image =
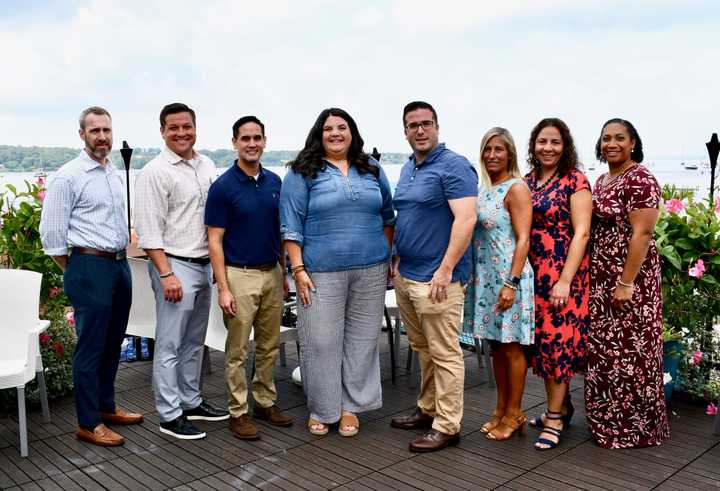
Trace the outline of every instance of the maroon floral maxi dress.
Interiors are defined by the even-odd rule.
[[[588,361],[585,386],[587,420],[591,434],[599,445],[606,448],[622,448],[658,445],[669,437],[669,426],[663,392],[661,266],[655,243],[651,241],[647,255],[636,278],[631,307],[624,311],[614,308],[611,303],[617,282],[622,273],[632,232],[628,216],[631,211],[639,209],[659,208],[660,190],[656,180],[645,166],[633,165],[614,179],[608,178],[606,174],[597,179],[593,193],[593,219],[591,235],[590,284],[590,327],[588,339]]]
[[[552,178],[542,186],[538,187],[533,173],[526,174],[525,179],[531,191],[533,211],[529,258],[535,274],[535,351],[531,359],[534,373],[546,380],[554,380],[559,383],[569,383],[574,373],[585,372],[586,348],[589,319],[588,307],[589,295],[589,258],[586,252],[571,283],[568,304],[558,312],[550,309],[550,292],[562,273],[573,236],[573,230],[570,213],[570,199],[573,194],[584,189],[591,190],[586,175],[576,169],[567,174]]]

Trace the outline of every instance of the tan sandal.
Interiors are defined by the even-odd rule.
[[[311,417],[310,417],[307,424],[308,430],[312,435],[321,436],[328,434],[329,429],[328,425],[321,422]]]
[[[346,437],[351,437],[356,435],[359,431],[360,424],[358,419],[356,415],[351,413],[343,413],[340,420],[338,432],[341,436]]]
[[[504,416],[496,410],[492,414],[490,420],[483,425],[480,430],[481,433],[487,434],[496,428],[500,424],[501,418]]]

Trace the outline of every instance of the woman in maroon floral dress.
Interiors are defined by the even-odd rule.
[[[641,165],[643,155],[640,137],[631,123],[621,119],[612,119],[604,125],[596,147],[597,159],[608,162],[609,172],[597,178],[593,193],[593,217],[590,252],[590,310],[591,322],[588,340],[588,363],[585,389],[587,420],[592,436],[599,445],[606,448],[623,448],[659,445],[669,437],[669,426],[663,392],[661,264],[653,239],[653,231],[658,215],[660,191],[657,181],[647,168]]]
[[[574,374],[584,372],[589,318],[588,310],[589,290],[589,258],[585,249],[589,238],[592,213],[592,198],[587,178],[578,168],[578,157],[570,130],[561,119],[547,118],[540,121],[531,132],[528,147],[528,162],[533,170],[524,177],[532,194],[533,214],[529,257],[535,274],[535,351],[531,360],[534,372],[544,379],[547,396],[547,411],[529,423],[542,430],[535,444],[538,450],[554,449],[559,443],[561,432],[572,417],[572,405],[569,399],[569,383]]]

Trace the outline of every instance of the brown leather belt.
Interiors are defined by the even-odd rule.
[[[231,263],[226,263],[226,266],[242,269],[258,270],[263,271],[268,271],[272,270],[277,266],[278,262],[274,260],[274,262],[261,263],[259,264],[243,265]]]
[[[126,250],[122,250],[114,252],[104,251],[92,248],[84,247],[72,247],[72,254],[78,254],[91,255],[96,256],[103,257],[115,260],[121,260],[126,259]]]
[[[206,265],[210,263],[210,259],[208,257],[194,258],[179,256],[167,253],[165,253],[166,256],[189,263],[202,265]]]

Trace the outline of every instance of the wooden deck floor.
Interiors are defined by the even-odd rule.
[[[478,430],[493,408],[494,396],[472,353],[466,355],[465,412],[460,446],[431,454],[417,455],[407,451],[407,444],[417,433],[389,428],[390,417],[415,407],[415,393],[403,368],[395,386],[390,383],[389,355],[386,349],[382,356],[384,408],[361,416],[362,430],[356,438],[344,439],[334,431],[322,438],[309,435],[304,427],[307,416],[302,389],[293,385],[289,379],[290,371],[296,364],[295,346],[288,346],[288,368],[277,368],[279,405],[296,418],[295,427],[280,430],[259,422],[262,438],[254,443],[238,440],[229,433],[225,422],[198,424],[209,433],[206,439],[194,442],[180,441],[160,434],[150,390],[151,366],[148,362],[123,363],[117,379],[117,400],[121,406],[147,415],[144,424],[119,429],[127,441],[124,447],[108,449],[85,444],[74,440],[75,413],[72,398],[51,402],[52,424],[43,424],[39,409],[29,413],[30,456],[26,459],[19,458],[16,417],[0,417],[0,488],[37,490],[124,489],[180,489],[184,490],[237,489],[341,489],[345,490],[436,489],[720,489],[720,438],[711,434],[712,418],[704,414],[703,408],[674,404],[671,441],[661,447],[616,451],[603,450],[591,443],[581,408],[558,450],[540,453],[532,448],[536,430],[507,442],[490,442]],[[214,370],[205,380],[205,397],[220,406],[226,399],[222,368],[223,354],[214,352],[211,357]],[[524,405],[531,416],[543,410],[542,386],[535,377],[529,374]],[[572,387],[576,406],[582,406],[582,388],[580,380]]]

